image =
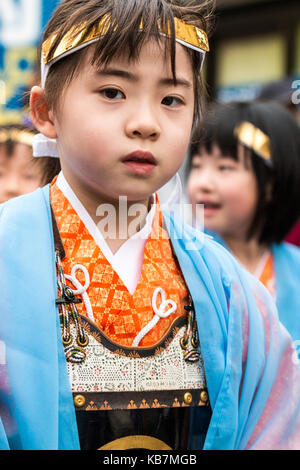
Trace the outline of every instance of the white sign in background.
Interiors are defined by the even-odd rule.
[[[0,105],[2,105],[6,103],[6,86],[4,81],[2,80],[0,80]]]
[[[42,22],[42,0],[0,0],[0,44],[6,48],[34,45],[39,40]]]

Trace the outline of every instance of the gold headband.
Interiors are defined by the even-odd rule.
[[[5,143],[9,141],[12,141],[18,143],[24,144],[29,146],[32,147],[32,142],[35,135],[36,134],[26,130],[21,130],[16,128],[13,128],[9,129],[0,129],[0,143]]]
[[[251,123],[246,121],[240,124],[235,128],[234,133],[240,142],[244,145],[252,150],[261,157],[267,162],[270,163],[271,161],[271,145],[269,137],[263,132]]]
[[[51,36],[42,44],[42,59],[45,65],[57,60],[74,49],[77,49],[103,36],[107,33],[109,26],[109,15],[105,15],[98,23],[89,29],[85,28],[81,28],[82,25],[73,26],[64,36],[54,51],[49,55],[50,50],[55,40],[56,35]],[[174,21],[176,40],[186,46],[204,52],[209,52],[209,46],[207,34],[202,30],[192,25],[184,23],[183,21],[175,17]],[[139,30],[143,30],[143,26],[141,22]],[[170,28],[168,28],[167,34],[170,35]],[[161,33],[165,32],[160,28]]]

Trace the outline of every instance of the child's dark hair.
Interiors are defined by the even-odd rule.
[[[238,102],[226,104],[213,104],[209,107],[205,118],[193,135],[190,151],[190,163],[195,155],[203,148],[210,154],[213,143],[217,145],[224,156],[238,160],[238,141],[234,134],[234,130],[238,124],[244,121],[248,121],[265,133],[269,137],[271,144],[271,154],[272,166],[270,167],[253,151],[248,151],[249,158],[245,164],[250,163],[256,177],[258,190],[258,204],[248,235],[248,239],[256,235],[259,226],[259,242],[263,244],[280,243],[299,219],[300,211],[300,127],[289,111],[279,104],[274,102]]]
[[[101,20],[107,14],[110,19],[107,33],[97,41],[95,45],[87,47],[94,47],[94,54],[91,62],[97,66],[108,63],[114,58],[121,54],[127,54],[130,61],[138,58],[142,46],[150,37],[162,45],[162,36],[159,29],[158,21],[164,31],[170,26],[171,32],[171,40],[164,43],[165,54],[170,54],[174,80],[176,83],[175,66],[175,39],[174,16],[188,23],[199,27],[209,33],[211,26],[212,13],[214,6],[214,0],[92,0],[65,0],[55,11],[44,34],[43,42],[53,35],[57,35],[48,53],[50,56],[66,33],[74,26],[83,25],[77,32],[86,27],[88,31]],[[83,48],[51,66],[46,82],[45,89],[47,101],[49,108],[55,110],[63,91],[75,75],[80,71],[80,67],[87,52],[87,48]],[[195,105],[194,122],[199,118],[203,96],[200,75],[201,56],[199,52],[186,48],[191,57],[194,72],[195,98]],[[142,21],[143,31],[138,30]]]
[[[55,176],[58,175],[61,170],[60,160],[58,158],[50,157],[43,157],[39,158],[36,158],[37,162],[41,169],[42,177],[42,184],[45,185],[51,183]]]

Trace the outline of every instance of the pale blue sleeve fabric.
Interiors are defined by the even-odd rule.
[[[280,244],[272,246],[272,251],[274,255],[274,262],[276,289],[276,302],[278,309],[280,320],[287,329],[295,342],[300,342],[300,248],[284,242]]]
[[[10,201],[3,206],[0,221],[0,268],[1,278],[0,339],[5,342],[10,387],[12,391],[11,406],[14,410],[16,423],[20,440],[20,448],[27,450],[39,450],[74,449],[79,448],[75,414],[67,373],[61,338],[59,320],[55,304],[56,294],[56,282],[53,239],[52,234],[50,209],[48,197],[49,190],[46,188]]]
[[[279,318],[282,323],[288,331],[294,342],[300,346],[300,296],[299,292],[300,280],[300,248],[289,243],[281,242],[283,243],[271,245],[271,250],[274,257],[275,282],[276,294],[276,302]],[[211,232],[210,234],[221,245],[228,249],[225,243],[219,235]]]
[[[2,422],[1,416],[0,418],[0,450],[10,450],[10,447],[7,438],[6,432]]]
[[[182,270],[194,301],[210,399],[213,412],[204,448],[208,449],[281,448],[300,448],[300,383],[299,370],[293,355],[293,346],[290,336],[278,320],[277,310],[271,297],[265,288],[252,276],[245,271],[221,245],[205,237],[203,241],[192,227],[184,226],[182,221],[173,216],[164,214],[169,233]]]

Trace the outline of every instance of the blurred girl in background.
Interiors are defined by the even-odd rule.
[[[39,159],[33,158],[32,141],[37,132],[32,128],[21,124],[0,125],[0,204],[10,199],[33,191],[39,187],[48,183],[58,172],[60,168],[58,159],[49,158]]]
[[[231,251],[246,269],[256,276],[268,289],[276,302],[280,319],[295,341],[300,339],[300,298],[299,291],[300,269],[300,249],[283,241],[299,217],[300,201],[300,128],[292,115],[279,104],[271,102],[265,103],[254,102],[250,103],[213,104],[192,140],[187,190],[195,213],[199,210],[198,204],[204,204],[204,229],[209,232]]]

